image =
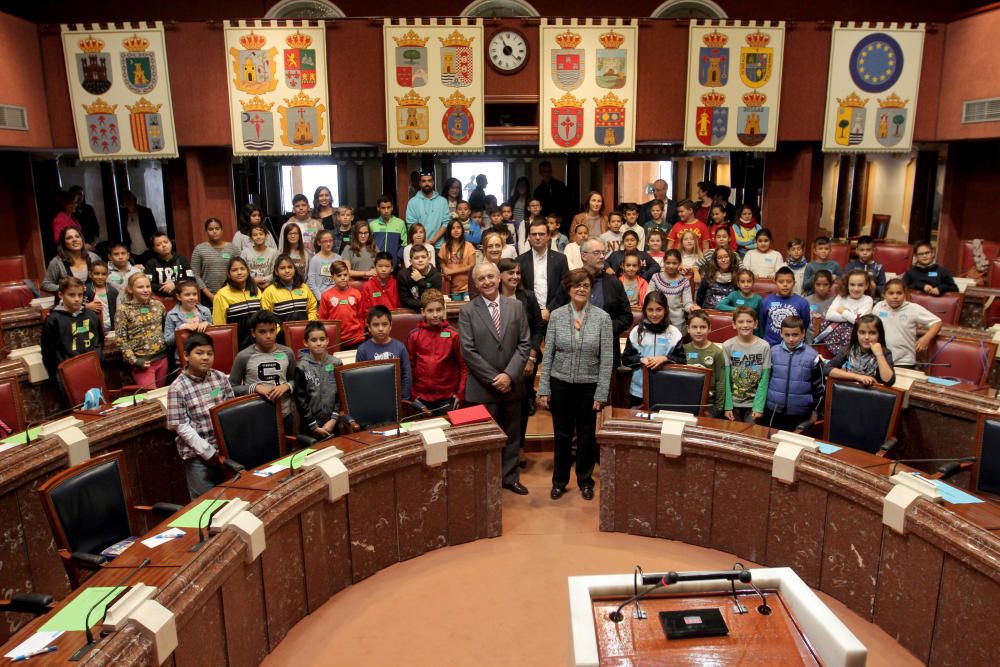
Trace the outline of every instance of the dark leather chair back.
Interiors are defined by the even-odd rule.
[[[855,382],[828,381],[823,439],[835,444],[877,454],[885,442],[894,435],[900,412],[902,392],[889,388],[877,386],[865,387]]]
[[[0,257],[0,282],[17,282],[24,281],[27,277],[26,259],[23,255],[8,256]]]
[[[850,260],[851,252],[851,244],[842,242],[833,242],[831,245],[830,259],[838,263],[842,270]]]
[[[644,405],[649,411],[668,410],[701,416],[706,413],[712,374],[711,370],[693,366],[677,365],[669,365],[651,373],[647,368],[642,369],[644,385]]]
[[[386,359],[356,363],[349,365],[336,367],[335,372],[343,415],[348,415],[364,429],[376,425],[398,423],[402,418],[401,379],[399,359]],[[394,396],[386,393],[393,387]]]
[[[890,272],[901,276],[911,267],[913,256],[913,247],[909,244],[877,241],[875,245],[875,260],[882,263],[886,272]]]
[[[936,297],[922,292],[910,290],[908,296],[909,300],[922,306],[940,318],[944,324],[959,325],[964,301],[964,295],[957,292],[948,292]]]
[[[755,280],[753,287],[753,292],[760,295],[763,298],[776,293],[777,289],[775,281],[771,279],[763,279],[759,278]]]
[[[302,321],[286,321],[282,326],[285,336],[285,344],[291,349],[297,359],[300,352],[307,349],[305,341],[305,327],[309,324],[308,320]],[[327,350],[331,355],[340,349],[340,322],[335,320],[321,320],[328,338]]]
[[[237,332],[237,325],[216,325],[208,327],[204,333],[212,339],[214,348],[213,368],[228,375],[231,373],[234,358],[238,351]],[[182,367],[186,362],[186,355],[184,351],[184,344],[191,332],[187,330],[177,330],[176,335],[176,344],[179,361]]]
[[[923,368],[929,376],[950,378],[976,385],[988,384],[997,349],[996,342],[939,335],[931,343],[926,354],[927,361],[934,364],[949,364],[945,366],[930,366]]]
[[[31,302],[35,297],[31,290],[22,282],[9,282],[4,284],[0,284],[0,310],[10,310],[29,306]]]
[[[133,535],[132,528],[131,506],[125,490],[124,454],[119,450],[90,460],[67,470],[46,482],[39,488],[58,547],[67,551],[99,554],[103,549]]]
[[[21,397],[19,383],[16,378],[0,380],[0,419],[7,428],[0,428],[0,434],[18,433],[24,430],[26,422],[24,414],[24,409]]]
[[[285,452],[282,413],[280,403],[273,403],[260,396],[250,395],[235,398],[216,405],[210,411],[220,453],[227,458],[231,458],[248,469],[257,467],[281,457]]]
[[[392,312],[392,318],[390,334],[392,338],[405,343],[410,332],[417,327],[423,319],[421,313],[415,313],[409,310],[396,310]]]
[[[732,320],[732,313],[728,312],[712,310],[707,310],[711,323],[710,327],[709,340],[720,345],[731,338],[737,335]]]
[[[58,371],[71,406],[83,403],[86,392],[92,388],[99,388],[106,398],[108,393],[104,374],[97,351],[91,351],[63,361],[59,364]]]
[[[973,491],[1000,495],[1000,418],[980,414],[978,422],[976,446],[979,450],[975,452],[976,460],[972,466],[971,487]]]

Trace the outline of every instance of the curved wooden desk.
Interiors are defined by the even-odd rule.
[[[791,566],[806,583],[836,598],[863,617],[879,625],[918,658],[930,664],[996,664],[998,657],[996,640],[988,630],[994,617],[993,602],[1000,593],[1000,539],[986,528],[1000,516],[996,506],[943,506],[918,498],[906,515],[905,534],[897,533],[882,524],[883,499],[894,486],[886,477],[886,460],[847,449],[832,455],[802,453],[796,466],[797,482],[788,485],[771,477],[775,444],[758,436],[767,429],[717,420],[702,420],[684,430],[682,456],[672,459],[659,454],[660,425],[633,417],[634,411],[608,408],[601,415],[597,436],[601,449],[601,529],[673,539],[731,553],[766,566]],[[961,512],[985,526],[976,525],[955,512]]]

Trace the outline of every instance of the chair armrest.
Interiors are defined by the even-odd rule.
[[[341,419],[346,426],[346,431],[349,433],[355,433],[361,430],[360,424],[350,415],[345,413],[341,415]]]
[[[178,504],[162,502],[158,502],[153,505],[151,509],[152,513],[158,516],[167,517],[172,515],[181,510],[183,506]]]
[[[814,427],[817,423],[821,423],[817,416],[813,412],[808,418],[796,425],[795,429],[795,433],[802,433]]]
[[[883,457],[894,447],[895,447],[898,441],[895,437],[890,437],[882,444],[879,450],[876,455],[882,457]]]
[[[10,599],[0,604],[0,609],[7,612],[28,613],[36,615],[42,615],[49,612],[53,601],[53,596],[48,594],[34,593],[18,593],[12,595]]]
[[[971,469],[972,463],[953,461],[944,464],[939,467],[933,478],[943,480],[953,476],[961,471]]]
[[[74,552],[68,557],[73,564],[85,569],[93,570],[97,570],[108,561],[106,558],[98,554],[94,554],[83,552]]]

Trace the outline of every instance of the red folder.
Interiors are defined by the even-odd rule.
[[[458,426],[483,422],[491,420],[491,416],[484,406],[480,404],[465,408],[451,411],[446,414],[453,426]]]

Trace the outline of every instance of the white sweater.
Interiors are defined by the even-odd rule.
[[[755,249],[747,252],[742,261],[742,268],[747,269],[753,272],[756,278],[773,279],[777,270],[781,267],[785,265],[781,253],[775,250],[769,250],[766,254]]]
[[[874,301],[870,296],[864,295],[859,299],[855,299],[838,295],[833,301],[827,311],[826,316],[827,321],[832,322],[844,322],[853,324],[857,318],[863,315],[870,314],[873,310]],[[838,312],[841,307],[845,308],[844,313]]]

